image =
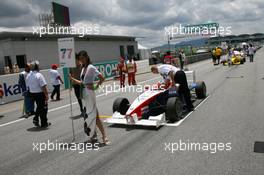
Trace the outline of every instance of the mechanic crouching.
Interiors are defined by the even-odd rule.
[[[155,74],[159,74],[163,77],[164,81],[164,88],[166,89],[170,87],[175,87],[176,89],[176,84],[179,84],[178,91],[180,97],[182,97],[185,102],[187,111],[193,111],[194,107],[191,100],[191,96],[187,81],[186,75],[183,71],[176,67],[171,65],[165,64],[158,66],[152,66],[151,68],[151,72]],[[165,105],[169,96],[169,91],[167,90],[159,96],[157,97],[156,101],[157,101],[161,104]],[[146,118],[150,116],[155,116],[160,114],[164,112],[164,109],[158,109],[156,108],[149,113],[151,114],[147,114],[142,118]]]

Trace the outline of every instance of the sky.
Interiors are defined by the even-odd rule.
[[[264,0],[176,0],[57,0],[56,2],[69,7],[71,24],[73,26],[89,26],[93,25],[99,26],[100,34],[109,35],[123,35],[136,36],[140,44],[147,47],[152,47],[167,43],[164,27],[174,25],[199,24],[209,22],[217,22],[220,26],[227,27],[231,27],[232,34],[255,33],[264,33],[263,27],[264,25]],[[0,31],[32,31],[32,26],[39,26],[38,17],[39,13],[51,13],[51,1],[47,0],[0,0]]]

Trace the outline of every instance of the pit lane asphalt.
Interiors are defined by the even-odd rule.
[[[243,65],[229,67],[217,66],[212,66],[209,60],[190,65],[189,68],[196,71],[197,80],[205,80],[210,98],[196,110],[179,127],[172,127],[166,126],[156,130],[145,128],[127,129],[123,127],[105,127],[112,145],[102,147],[97,151],[85,151],[82,155],[76,151],[46,151],[41,154],[33,150],[32,143],[52,141],[57,142],[71,142],[72,137],[71,122],[68,118],[70,111],[69,107],[54,110],[47,115],[52,124],[48,130],[35,130],[32,125],[32,118],[8,125],[0,127],[0,169],[2,174],[99,174],[179,174],[264,174],[264,154],[253,152],[254,141],[264,141],[264,111],[263,104],[264,94],[263,90],[264,84],[264,59],[264,48],[257,52],[254,64],[247,62]],[[165,150],[165,143],[177,143],[181,140],[183,142],[231,143],[232,151],[220,151],[214,154],[204,151],[175,151],[174,154]],[[120,96],[124,96],[131,100],[136,97],[138,93],[113,93],[106,96],[101,96],[97,98],[98,107],[101,115],[112,115],[111,110],[114,99]],[[82,119],[74,121],[77,142],[85,142],[85,137],[82,131]],[[12,121],[5,118],[15,119],[20,113],[15,107],[13,111],[9,109],[0,120]],[[63,92],[63,101],[50,103],[50,110],[69,103],[67,92]],[[150,80],[156,76],[149,73],[137,77],[139,82],[148,80],[147,84],[157,82]],[[74,114],[78,115],[78,106],[74,104]]]

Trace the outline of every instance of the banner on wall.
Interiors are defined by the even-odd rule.
[[[113,71],[117,66],[118,62],[117,60],[115,61],[111,61],[96,63],[94,65],[103,75],[106,79],[108,79],[113,77],[116,75],[113,72]],[[68,69],[64,68],[63,69],[63,73],[64,77],[68,77],[67,76],[69,72]],[[65,79],[64,86],[65,84],[65,89],[68,89],[69,87],[69,83],[67,79]]]
[[[2,93],[2,100],[0,97],[0,104],[1,102],[6,103],[16,101],[22,99],[23,99],[22,92],[22,91],[18,83],[19,75],[19,73],[14,73],[16,74],[1,75],[0,78],[0,96]],[[49,75],[49,69],[45,69],[47,70],[42,70],[40,71],[41,73],[44,77],[47,83],[47,86],[50,93],[53,89]],[[60,75],[63,75],[63,72],[61,68],[58,69]]]

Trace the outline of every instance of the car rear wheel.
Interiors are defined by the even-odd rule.
[[[124,98],[118,98],[114,101],[113,106],[113,112],[120,112],[120,114],[125,115],[127,111],[129,108],[129,103],[128,99]]]
[[[169,122],[174,122],[178,121],[181,117],[183,113],[183,107],[182,102],[179,97],[173,97],[169,98],[167,102],[165,115],[167,120],[171,121]]]
[[[196,82],[196,86],[195,91],[197,98],[200,99],[206,98],[206,86],[204,82],[205,81],[199,81],[201,82]]]

